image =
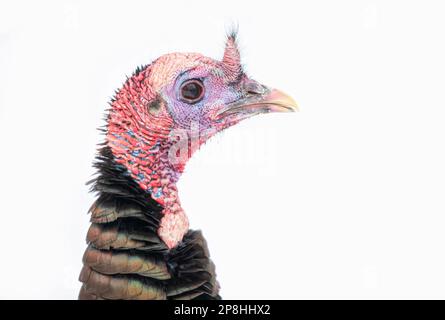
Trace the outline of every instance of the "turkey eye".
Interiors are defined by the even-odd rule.
[[[191,80],[184,82],[181,86],[180,91],[182,100],[186,102],[191,104],[195,103],[199,101],[203,98],[204,92],[204,86],[202,82],[200,80],[194,79],[195,80]]]

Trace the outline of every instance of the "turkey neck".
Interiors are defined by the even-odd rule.
[[[87,237],[88,246],[83,257],[84,266],[79,278],[82,283],[79,299],[192,299],[196,298],[217,299],[219,287],[216,278],[214,266],[210,259],[206,243],[200,231],[189,230],[177,246],[170,250],[157,234],[163,214],[164,208],[136,183],[126,168],[116,162],[110,148],[106,146],[101,149],[94,165],[98,170],[98,176],[90,182],[92,191],[98,192],[98,198],[90,209],[92,222]]]
[[[181,205],[176,184],[185,166],[181,163],[175,165],[170,161],[171,155],[171,150],[176,150],[173,146],[173,142],[168,139],[165,133],[153,132],[140,133],[124,129],[110,120],[107,136],[107,143],[117,163],[123,165],[128,171],[131,176],[141,189],[146,191],[148,197],[163,206],[162,215],[163,215],[157,232],[159,236],[170,249],[178,245],[182,240],[189,228],[189,224],[188,219]],[[113,113],[110,119],[113,120]]]

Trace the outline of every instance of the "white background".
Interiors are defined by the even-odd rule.
[[[1,1],[0,6],[0,215],[0,298],[75,299],[80,285],[78,280],[89,217],[85,213],[94,199],[84,184],[94,171],[91,167],[97,144],[103,140],[98,131],[109,99],[136,67],[170,51],[195,51],[219,59],[223,51],[225,32],[232,23],[238,23],[243,60],[251,77],[289,93],[300,103],[301,113],[265,115],[247,121],[211,140],[190,162],[179,186],[181,199],[194,229],[203,229],[215,262],[224,298],[445,298],[444,216],[445,202],[445,44],[444,1],[187,1]]]

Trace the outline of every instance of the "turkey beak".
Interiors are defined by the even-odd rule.
[[[298,105],[294,99],[285,93],[277,89],[271,89],[268,94],[265,95],[262,101],[260,101],[261,104],[269,106],[269,112],[294,112],[299,111]]]
[[[239,120],[247,118],[257,114],[276,112],[294,112],[299,111],[298,106],[294,99],[280,90],[268,88],[254,81],[251,81],[245,85],[246,96],[235,102],[228,105],[217,113],[216,118],[219,120],[232,116]]]

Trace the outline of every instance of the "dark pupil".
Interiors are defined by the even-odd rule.
[[[202,92],[202,88],[198,83],[192,82],[193,83],[189,83],[183,86],[182,91],[182,95],[185,99],[190,100],[194,100],[200,97]]]

